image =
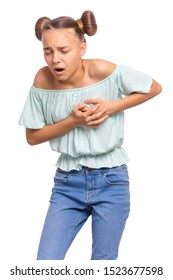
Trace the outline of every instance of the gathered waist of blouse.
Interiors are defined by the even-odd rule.
[[[66,154],[61,154],[58,159],[56,165],[59,168],[65,171],[78,170],[79,170],[84,166],[92,168],[110,168],[124,164],[129,160],[128,156],[124,148],[120,147],[108,152],[97,155],[85,155],[77,157],[72,157]]]

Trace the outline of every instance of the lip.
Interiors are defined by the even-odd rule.
[[[57,75],[62,75],[65,69],[61,67],[57,67],[55,68],[54,69],[54,73]]]

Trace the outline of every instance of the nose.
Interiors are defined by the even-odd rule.
[[[56,51],[53,55],[53,63],[56,64],[60,62],[61,61],[60,54],[57,52]]]

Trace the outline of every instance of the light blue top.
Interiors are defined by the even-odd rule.
[[[109,101],[114,101],[122,98],[123,95],[128,95],[134,92],[144,93],[148,93],[150,89],[152,81],[152,78],[145,74],[123,65],[118,65],[112,74],[103,80],[95,84],[81,88],[62,90],[52,90],[35,88],[33,85],[30,90],[19,121],[19,124],[25,127],[33,129],[39,129],[46,125],[54,124],[68,117],[71,113],[73,107],[80,103],[83,103],[85,99],[96,98],[105,99]],[[68,171],[74,169],[79,170],[82,166],[86,166],[94,168],[109,167],[118,166],[127,162],[128,160],[128,156],[122,147],[124,136],[124,112],[123,111],[111,116],[98,127],[94,128],[83,126],[78,127],[61,137],[50,140],[50,145],[53,150],[61,154],[57,162],[57,166],[62,169]]]

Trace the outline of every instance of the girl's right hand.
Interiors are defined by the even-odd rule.
[[[108,116],[106,113],[106,109],[104,109],[101,111],[97,113],[96,112],[97,110],[100,106],[100,104],[97,104],[91,107],[89,107],[85,104],[80,104],[76,106],[75,106],[72,111],[72,116],[77,126],[81,126],[96,127],[103,123],[108,117]]]

